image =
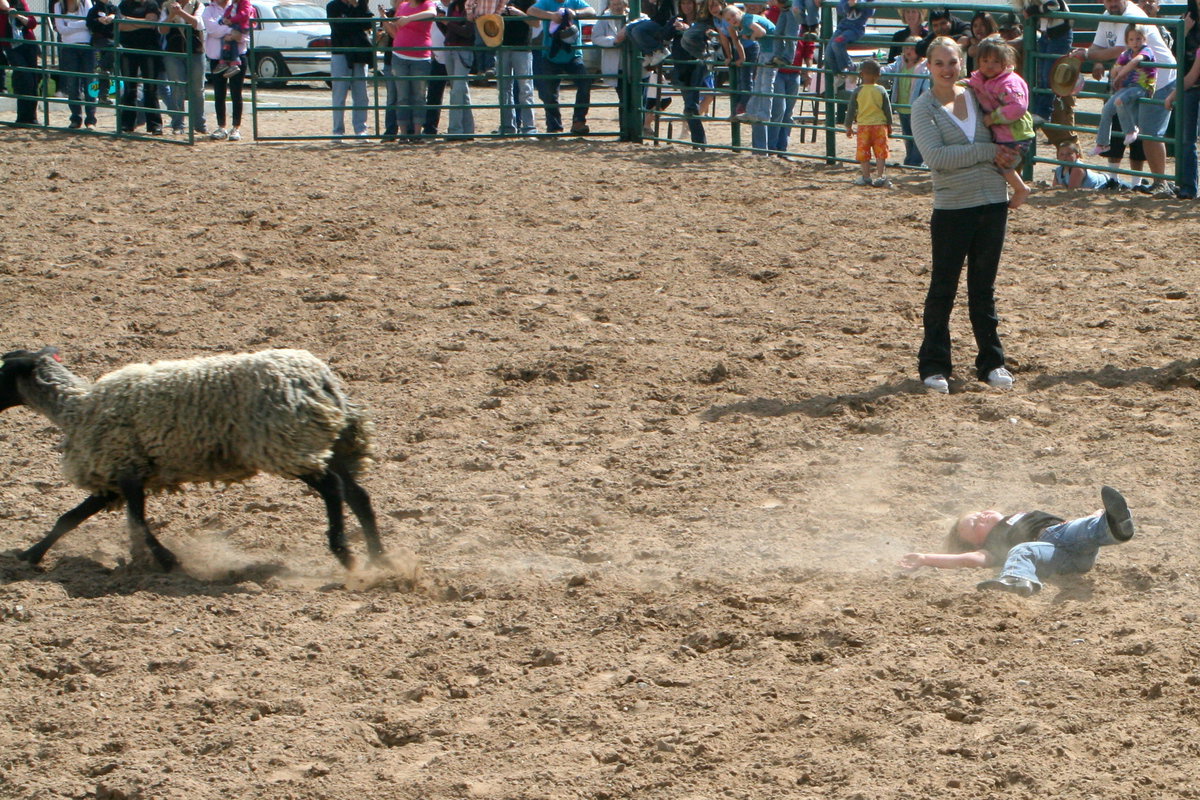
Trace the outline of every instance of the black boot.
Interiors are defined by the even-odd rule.
[[[1122,494],[1114,488],[1109,486],[1102,486],[1101,496],[1105,512],[1105,517],[1110,534],[1120,542],[1128,541],[1134,534],[1135,530],[1133,520],[1126,501]]]

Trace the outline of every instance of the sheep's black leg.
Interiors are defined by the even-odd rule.
[[[341,480],[342,495],[361,525],[369,556],[372,561],[383,555],[384,550],[382,546],[375,514],[368,494],[357,482],[351,472],[335,458],[330,464],[330,470],[336,473]]]
[[[301,480],[320,495],[325,502],[329,523],[327,535],[330,549],[345,568],[350,569],[353,565],[353,559],[348,548],[345,534],[342,483],[337,474],[328,470],[317,475],[301,476]]]
[[[60,516],[50,532],[39,542],[20,554],[19,558],[35,565],[39,563],[49,548],[55,544],[57,540],[96,513],[102,510],[117,499],[115,495],[106,493],[90,495],[79,505]]]
[[[145,517],[145,495],[142,480],[135,478],[127,478],[120,481],[118,485],[126,501],[127,520],[130,530],[132,551],[136,553],[142,543],[147,547],[160,567],[165,571],[170,572],[179,565],[178,559],[151,532]]]

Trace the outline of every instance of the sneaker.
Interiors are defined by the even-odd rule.
[[[210,134],[210,139],[216,141],[226,140],[230,134],[224,129],[219,127]]]
[[[1148,192],[1151,196],[1175,198],[1176,192],[1174,185],[1168,181],[1163,181],[1154,184],[1150,187]]]
[[[1014,383],[1014,378],[1011,372],[1003,367],[999,367],[990,371],[986,377],[986,381],[991,387],[1001,389],[1011,389]]]
[[[853,180],[854,185],[859,186],[868,186],[872,185],[871,180],[864,176],[860,175]]]
[[[228,134],[228,141],[241,141],[241,136],[240,131],[235,128],[230,130]]]
[[[929,389],[937,393],[949,394],[949,386],[947,378],[939,374],[926,377],[922,383]]]
[[[1115,539],[1121,542],[1128,541],[1134,534],[1134,524],[1126,501],[1122,494],[1114,488],[1109,486],[1102,486],[1101,497],[1104,508],[1104,515],[1109,531]]]
[[[101,105],[108,106],[112,106],[115,104],[112,98],[108,97],[103,97],[98,101]]]
[[[1154,190],[1154,185],[1148,181],[1143,179],[1133,186],[1133,191],[1146,194],[1152,194]]]
[[[1041,587],[1027,579],[1014,576],[1002,576],[996,579],[988,580],[976,584],[976,589],[982,591],[1001,591],[1016,594],[1022,597],[1029,597],[1038,592]]]
[[[572,124],[570,133],[578,135],[582,135],[590,133],[590,127],[584,122],[576,122]]]
[[[186,134],[186,129],[181,127],[171,127],[171,134],[175,136],[182,136]]]
[[[871,185],[878,188],[890,188],[892,185],[891,180],[885,177],[875,178]]]
[[[661,49],[645,56],[643,60],[643,69],[650,69],[659,65],[669,57],[669,51],[665,49]]]

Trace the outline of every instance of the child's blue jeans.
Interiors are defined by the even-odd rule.
[[[1025,579],[1037,585],[1045,578],[1058,574],[1080,574],[1088,572],[1094,565],[1100,547],[1120,543],[1110,532],[1105,515],[1101,514],[1065,522],[1045,529],[1036,541],[1023,543],[1013,546],[1009,551],[1000,575]]]
[[[1120,119],[1122,129],[1127,133],[1134,131],[1137,126],[1138,112],[1138,99],[1148,96],[1146,92],[1141,86],[1130,86],[1116,92],[1105,102],[1101,114],[1097,132],[1097,142],[1101,143],[1101,147],[1106,147],[1111,137],[1112,122],[1114,114]]]
[[[826,49],[826,61],[837,73],[854,72],[853,61],[848,51],[848,47],[863,36],[863,32],[854,29],[846,30],[836,30]]]

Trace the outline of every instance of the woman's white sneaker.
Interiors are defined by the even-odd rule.
[[[989,372],[987,376],[986,381],[991,387],[1001,389],[1011,389],[1014,383],[1014,378],[1011,372],[1003,367],[998,367]]]
[[[949,386],[947,378],[939,374],[926,377],[923,381],[924,385],[929,389],[938,393],[948,394],[949,390]]]

